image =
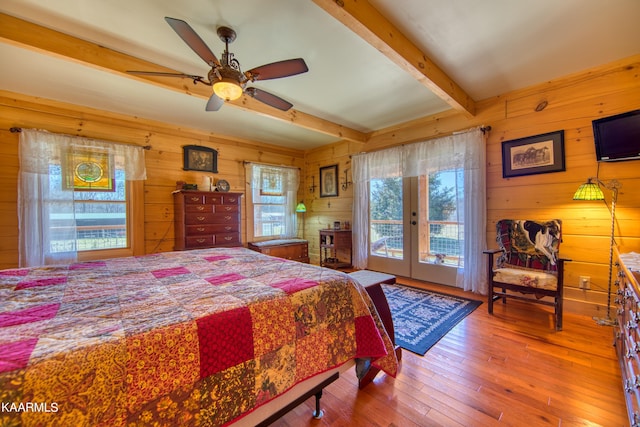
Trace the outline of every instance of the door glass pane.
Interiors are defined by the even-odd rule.
[[[461,266],[463,242],[463,214],[462,210],[463,184],[463,169],[441,171],[419,178],[420,189],[419,236],[419,260],[424,263],[441,264],[455,266]]]
[[[394,178],[376,179],[370,180],[370,247],[371,255],[390,258],[400,259],[404,259],[403,248],[403,194],[402,177]]]

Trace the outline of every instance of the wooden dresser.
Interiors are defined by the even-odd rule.
[[[614,327],[614,342],[622,373],[622,383],[629,419],[630,426],[635,427],[640,426],[640,333],[638,329],[640,321],[640,254],[635,253],[621,253],[616,249],[616,265],[618,270],[616,279],[617,289],[612,289],[615,293],[616,313],[616,323]]]
[[[273,240],[249,243],[248,248],[261,253],[272,256],[305,263],[309,263],[308,248],[308,241],[301,239],[279,239],[277,240]]]
[[[225,246],[241,246],[240,225],[241,212],[240,211],[241,193],[233,193],[183,190],[178,190],[173,193],[174,199],[175,233],[175,250],[181,250]]]

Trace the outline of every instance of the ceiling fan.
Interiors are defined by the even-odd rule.
[[[218,36],[225,44],[221,62],[194,30],[183,20],[165,17],[166,21],[191,49],[211,67],[206,79],[201,76],[178,73],[155,72],[149,71],[126,71],[131,74],[187,78],[193,79],[194,84],[201,83],[213,87],[213,92],[206,105],[206,111],[218,111],[225,102],[237,99],[244,93],[263,103],[284,111],[288,110],[293,106],[289,102],[277,96],[254,87],[246,87],[249,82],[287,77],[303,73],[308,71],[308,67],[302,58],[291,59],[267,64],[242,72],[238,60],[234,58],[234,54],[229,52],[228,46],[236,39],[236,32],[231,28],[222,26],[217,29]]]

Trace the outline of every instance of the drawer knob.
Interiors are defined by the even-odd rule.
[[[233,208],[229,206],[225,206],[225,210],[227,211],[231,211],[232,209]]]
[[[200,200],[199,197],[195,196],[192,196],[190,199],[195,202]]]
[[[205,239],[197,239],[196,241],[199,243],[203,243],[207,240]]]
[[[205,228],[203,227],[199,227],[198,226],[197,231],[204,232],[205,230]]]
[[[199,216],[195,218],[199,221],[204,221],[205,219],[205,217],[203,216]]]
[[[235,203],[237,199],[234,197],[232,198],[228,198],[227,200],[232,203]]]
[[[229,241],[233,240],[233,237],[227,236],[226,235],[224,239],[227,241]]]
[[[228,221],[232,219],[232,216],[228,216],[230,215],[224,217],[226,221],[227,220]]]
[[[225,226],[225,231],[231,231],[232,229],[233,228],[229,226]]]
[[[202,211],[203,211],[205,207],[201,205],[199,205],[198,207],[197,205],[197,210]]]

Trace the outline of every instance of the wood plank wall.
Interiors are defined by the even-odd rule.
[[[628,248],[640,251],[640,160],[612,163],[596,163],[591,120],[640,108],[640,54],[566,77],[478,102],[476,118],[470,120],[452,111],[419,120],[404,126],[377,131],[365,145],[345,142],[307,152],[305,160],[306,187],[311,184],[310,176],[314,175],[317,184],[319,167],[339,163],[341,178],[344,168],[350,168],[350,155],[364,151],[369,152],[401,144],[422,141],[478,125],[490,125],[492,129],[488,136],[487,155],[488,220],[486,229],[488,246],[495,247],[495,222],[502,218],[559,218],[563,220],[563,239],[561,255],[574,260],[566,266],[565,310],[601,317],[606,309],[609,264],[610,213],[602,202],[577,202],[572,200],[573,192],[589,177],[598,174],[601,180],[617,179],[622,183],[616,211],[616,241]],[[566,172],[561,172],[502,179],[501,142],[550,132],[564,129]],[[318,229],[336,220],[350,220],[353,194],[351,187],[337,198],[319,199],[317,190],[314,194],[305,193],[305,201],[312,205],[307,215],[305,234],[309,239],[311,258],[317,262],[319,255],[317,239]],[[580,275],[591,276],[591,291],[579,290],[578,281]],[[548,106],[537,113],[536,107],[545,100]],[[605,190],[608,205],[612,195]]]
[[[304,237],[308,239],[312,262],[319,263],[318,230],[336,221],[352,221],[353,185],[344,190],[340,187],[338,197],[319,198],[319,187],[311,194],[312,176],[319,185],[319,167],[339,164],[339,184],[343,182],[345,168],[351,181],[351,154],[429,139],[473,126],[488,125],[492,127],[487,144],[488,219],[486,233],[489,246],[494,247],[494,225],[499,218],[561,218],[565,222],[561,254],[574,260],[567,266],[566,310],[593,315],[602,315],[608,281],[609,212],[603,203],[572,201],[573,191],[589,177],[598,174],[602,180],[617,179],[623,184],[618,201],[616,231],[617,241],[627,248],[640,250],[640,161],[600,164],[596,163],[591,124],[593,119],[640,108],[640,54],[580,73],[478,102],[476,118],[470,120],[455,112],[450,111],[373,133],[367,143],[340,142],[326,147],[303,152],[165,124],[8,92],[0,90],[0,152],[4,164],[0,171],[0,184],[5,190],[0,193],[0,268],[17,267],[17,215],[18,135],[8,131],[12,127],[38,128],[56,132],[151,146],[146,155],[148,179],[145,183],[145,252],[150,253],[172,250],[173,244],[173,211],[171,193],[177,180],[199,183],[203,174],[182,170],[182,146],[189,144],[202,145],[219,150],[219,178],[228,179],[233,191],[245,192],[243,161],[252,161],[300,167],[303,181],[298,197],[307,204],[308,211],[304,216]],[[565,130],[566,172],[502,179],[501,148],[502,141],[554,131]],[[591,276],[592,290],[584,291],[577,288],[579,275]],[[545,100],[549,106],[537,113],[534,108]],[[246,207],[243,203],[243,224],[246,224]],[[246,243],[246,230],[243,225],[242,237]]]
[[[4,91],[0,91],[0,151],[3,166],[0,170],[0,184],[4,190],[0,194],[0,269],[17,267],[18,263],[18,229],[17,208],[18,146],[19,134],[9,132],[10,127],[45,129],[54,132],[140,145],[150,145],[151,149],[145,152],[147,176],[144,186],[144,201],[145,253],[172,251],[174,244],[173,209],[172,191],[176,189],[176,180],[200,184],[205,173],[192,171],[183,171],[183,158],[182,145],[200,145],[218,150],[218,173],[215,179],[225,179],[230,183],[231,191],[245,193],[244,161],[249,161],[298,167],[302,169],[304,158],[303,151],[225,137],[212,133],[179,127],[143,119],[130,117]],[[246,198],[242,205],[242,240],[246,243]]]

